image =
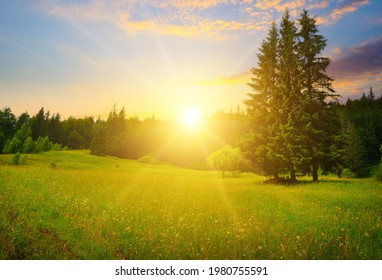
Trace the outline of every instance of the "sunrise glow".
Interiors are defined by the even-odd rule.
[[[256,53],[272,21],[279,19],[287,7],[293,19],[297,18],[303,8],[307,8],[311,15],[315,15],[321,31],[329,40],[325,53],[332,61],[328,72],[335,80],[335,91],[344,98],[358,96],[373,86],[378,96],[380,92],[381,63],[372,63],[378,56],[381,50],[380,13],[382,1],[226,1],[145,1],[108,1],[104,0],[72,1],[57,0],[53,1],[27,1],[22,6],[16,1],[3,1],[0,11],[0,65],[7,65],[0,70],[0,85],[1,107],[9,106],[16,115],[27,112],[33,116],[43,106],[52,113],[59,113],[63,119],[72,116],[106,117],[113,104],[125,107],[127,116],[137,116],[143,119],[152,115],[164,119],[172,118],[183,119],[185,126],[198,126],[199,118],[194,113],[186,112],[184,117],[178,112],[186,99],[198,104],[203,114],[209,114],[221,110],[228,112],[242,105],[248,94],[252,67],[256,67],[258,60]],[[351,24],[352,36],[345,36]]]
[[[202,115],[200,111],[196,109],[192,108],[188,108],[184,110],[182,114],[182,124],[185,126],[189,128],[195,128],[200,126],[202,121]]]

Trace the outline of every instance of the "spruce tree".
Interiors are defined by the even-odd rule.
[[[304,158],[304,152],[301,148],[304,137],[301,133],[300,124],[301,120],[300,116],[301,106],[300,89],[301,85],[299,69],[297,42],[297,28],[294,23],[290,18],[289,11],[285,10],[280,26],[280,38],[278,44],[278,53],[279,57],[278,66],[279,70],[278,91],[276,97],[278,101],[276,105],[279,111],[277,123],[278,121],[279,130],[275,137],[274,141],[279,148],[279,152],[277,156],[285,163],[290,175],[291,182],[296,180],[296,169],[302,164],[300,159]]]
[[[277,97],[278,69],[278,54],[277,50],[278,38],[278,31],[275,22],[273,22],[268,32],[268,37],[262,41],[261,46],[257,55],[258,59],[258,67],[251,69],[253,76],[249,85],[256,93],[248,93],[249,99],[245,101],[250,119],[251,127],[253,128],[252,137],[247,138],[253,143],[246,146],[252,148],[250,157],[255,159],[258,165],[268,174],[272,174],[277,180],[279,171],[282,167],[282,163],[276,155],[277,145],[271,140],[275,137],[278,127],[275,116],[279,113],[278,107],[276,104],[278,101]]]
[[[301,101],[303,108],[302,112],[304,116],[300,116],[305,120],[304,133],[306,136],[306,141],[304,141],[304,147],[307,152],[307,160],[311,167],[313,181],[318,181],[318,171],[319,165],[329,161],[324,158],[329,156],[332,143],[332,137],[336,134],[336,130],[339,126],[337,117],[330,108],[336,102],[329,102],[337,99],[332,86],[333,79],[326,74],[326,70],[330,63],[330,59],[321,55],[327,44],[327,40],[323,36],[318,33],[318,29],[315,18],[309,16],[307,10],[303,10],[299,19],[300,30],[297,35],[299,40],[298,45],[299,62],[301,83]],[[325,169],[329,169],[326,165]]]
[[[336,96],[332,87],[332,79],[325,72],[331,60],[320,55],[326,46],[326,40],[318,31],[315,18],[310,17],[305,9],[301,14],[299,21],[300,30],[291,19],[288,10],[286,10],[281,21],[279,32],[273,22],[269,31],[268,36],[262,43],[258,56],[258,67],[251,69],[253,76],[251,86],[255,93],[249,94],[250,98],[246,102],[253,129],[253,145],[254,157],[267,173],[273,172],[276,178],[279,172],[289,171],[291,181],[295,181],[297,172],[307,173],[311,171],[314,181],[318,181],[318,169],[320,165],[327,171],[333,160],[333,140],[338,128],[335,111],[332,106],[337,102],[330,102],[330,98],[336,101]]]

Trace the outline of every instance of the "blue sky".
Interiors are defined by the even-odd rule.
[[[246,84],[250,78],[249,69],[257,64],[256,53],[270,23],[280,19],[286,7],[296,19],[303,7],[317,18],[321,34],[329,40],[324,54],[333,60],[328,72],[336,79],[334,88],[345,99],[349,96],[355,98],[372,87],[378,97],[382,92],[382,1],[360,0],[351,1],[281,0],[260,1],[242,0],[193,0],[189,1],[147,0],[93,0],[81,1],[43,0],[29,1],[0,1],[0,107],[9,106],[17,116],[26,111],[32,115],[42,106],[53,113],[60,112],[63,117],[92,115],[97,117],[106,115],[115,102],[119,108],[124,106],[130,115],[145,116],[173,117],[186,108],[192,106],[206,113],[234,109],[242,103],[250,89]]]

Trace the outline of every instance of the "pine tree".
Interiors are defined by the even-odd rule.
[[[320,56],[327,44],[327,40],[322,35],[318,34],[318,29],[315,18],[309,16],[307,10],[303,10],[299,20],[300,30],[297,35],[299,40],[298,47],[300,69],[302,101],[304,118],[306,122],[304,129],[304,134],[306,135],[305,148],[308,152],[307,159],[311,167],[313,181],[318,181],[318,168],[320,164],[331,161],[325,160],[325,156],[329,156],[331,150],[332,138],[336,131],[337,116],[329,108],[336,103],[327,102],[331,99],[336,100],[337,95],[335,95],[332,86],[333,79],[326,74],[326,70],[330,63],[330,58]]]
[[[370,87],[369,94],[368,93],[368,98],[373,101],[375,100],[375,97],[372,87]]]
[[[299,21],[300,31],[290,17],[288,10],[286,10],[281,21],[279,32],[273,22],[269,31],[268,36],[262,43],[258,57],[258,68],[251,69],[253,76],[251,86],[255,93],[249,94],[250,98],[246,102],[253,129],[253,150],[257,159],[267,173],[272,171],[277,179],[278,172],[289,171],[291,181],[295,181],[297,172],[312,172],[314,182],[318,180],[318,165],[329,165],[334,161],[324,158],[333,154],[333,138],[336,132],[335,111],[331,108],[337,102],[328,102],[329,99],[337,100],[331,85],[333,80],[325,73],[330,62],[328,58],[320,56],[326,45],[325,37],[319,35],[315,19],[309,16],[306,10],[302,12]]]
[[[32,131],[32,136],[35,141],[38,137],[42,136],[46,136],[46,130],[48,123],[49,116],[49,112],[45,113],[44,108],[42,107],[37,114],[30,119],[30,124]]]
[[[296,169],[302,164],[300,159],[304,158],[304,152],[301,144],[304,137],[301,133],[300,125],[301,119],[300,115],[301,107],[300,87],[301,82],[300,79],[297,43],[297,28],[294,23],[290,18],[289,11],[285,10],[280,26],[280,39],[278,43],[279,67],[278,93],[276,97],[278,101],[276,105],[279,111],[278,120],[279,130],[275,137],[274,141],[279,148],[278,158],[282,159],[285,163],[290,174],[291,181],[296,181]]]
[[[248,93],[249,99],[245,101],[250,119],[251,126],[253,129],[252,136],[247,138],[252,142],[251,145],[246,145],[248,149],[252,149],[250,157],[255,159],[256,161],[266,173],[273,174],[275,178],[278,178],[278,174],[282,167],[282,162],[276,156],[275,150],[278,149],[270,139],[274,138],[278,127],[275,116],[279,113],[278,107],[276,104],[278,101],[277,95],[278,71],[278,56],[277,47],[279,34],[275,22],[273,22],[268,32],[268,37],[262,43],[257,55],[258,59],[258,67],[251,69],[253,76],[249,85],[256,93]]]
[[[6,107],[1,110],[0,111],[0,129],[4,135],[4,136],[6,140],[11,139],[16,131],[17,127],[17,120],[15,115],[14,115],[9,107]]]

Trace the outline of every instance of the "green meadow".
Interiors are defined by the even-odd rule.
[[[302,183],[294,186],[280,186],[263,184],[264,177],[248,173],[238,178],[221,178],[221,173],[210,171],[199,171],[166,165],[151,165],[110,157],[98,157],[90,155],[88,151],[60,151],[27,156],[27,165],[11,166],[7,164],[11,155],[0,155],[0,259],[331,259],[382,259],[382,184],[372,179],[338,179],[334,177],[321,177],[322,181],[316,185],[302,178]]]

